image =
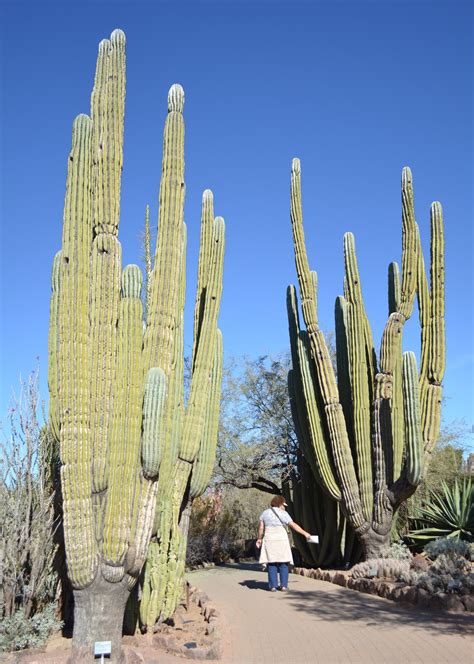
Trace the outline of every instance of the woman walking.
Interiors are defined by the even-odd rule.
[[[271,501],[270,507],[261,514],[259,522],[258,537],[256,544],[257,548],[261,548],[259,562],[267,565],[269,591],[275,592],[278,587],[285,592],[288,588],[289,564],[294,564],[286,526],[288,526],[308,539],[312,536],[294,522],[285,509],[287,505],[282,496],[274,496]],[[278,585],[278,575],[280,580]]]

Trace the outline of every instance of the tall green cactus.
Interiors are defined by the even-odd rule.
[[[382,336],[379,364],[375,353],[371,330],[364,306],[353,235],[347,232],[344,237],[345,278],[343,295],[336,299],[337,380],[317,318],[316,276],[309,268],[303,228],[300,161],[293,159],[291,180],[291,214],[296,264],[306,331],[300,330],[296,294],[293,285],[288,288],[288,310],[293,369],[290,385],[290,394],[300,446],[313,478],[330,498],[339,504],[348,523],[360,540],[366,557],[374,556],[388,542],[394,513],[402,501],[412,494],[420,482],[439,433],[442,381],[445,363],[444,328],[444,256],[442,212],[440,203],[432,203],[431,210],[431,291],[428,286],[418,228],[415,219],[411,169],[404,168],[402,175],[402,278],[400,283],[398,266],[393,262],[389,268],[389,317]],[[402,352],[402,330],[412,311],[416,294],[418,299],[421,334],[421,367],[418,375],[414,354]]]
[[[124,605],[143,567],[154,526],[158,490],[168,486],[170,471],[180,459],[179,433],[175,426],[182,413],[182,390],[176,388],[181,379],[185,266],[183,89],[174,84],[168,94],[168,113],[164,131],[158,231],[154,267],[149,276],[146,325],[141,302],[142,274],[135,264],[121,269],[121,246],[117,238],[119,225],[125,89],[125,34],[116,29],[108,40],[100,42],[90,116],[80,115],[73,124],[72,148],[69,156],[64,211],[62,248],[54,259],[49,340],[50,427],[60,442],[64,527],[68,574],[74,590],[75,608],[73,646],[75,658],[90,657],[94,641],[112,641],[112,661],[119,661]],[[196,362],[200,367],[200,380],[193,392],[195,401],[205,405],[215,397],[211,384],[218,365],[215,358],[220,342],[216,324],[221,295],[224,221],[213,218],[206,266],[209,297],[200,292],[202,316]],[[206,428],[214,427],[214,419],[206,424],[206,407],[198,425],[188,426],[189,447],[182,461],[190,471],[179,479],[187,483]],[[177,514],[183,507],[176,499]]]
[[[202,494],[208,485],[214,464],[217,440],[222,370],[222,336],[216,325],[222,286],[222,278],[224,227],[222,218],[214,217],[212,191],[206,190],[203,196],[198,281],[194,320],[194,338],[188,403],[184,409],[184,367],[182,329],[182,316],[184,304],[184,288],[180,306],[180,346],[175,361],[179,369],[173,376],[168,403],[166,432],[168,453],[162,462],[165,469],[160,475],[154,534],[150,547],[143,582],[140,615],[142,623],[151,628],[159,618],[165,619],[171,616],[181,597],[189,519],[190,503],[196,497]]]

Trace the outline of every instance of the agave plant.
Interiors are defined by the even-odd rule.
[[[470,542],[474,542],[474,504],[473,499],[474,489],[471,477],[466,477],[461,480],[455,480],[452,488],[443,481],[440,491],[431,492],[429,501],[418,509],[416,516],[412,519],[416,528],[409,532],[409,538],[416,542],[425,542],[443,537],[460,539]]]

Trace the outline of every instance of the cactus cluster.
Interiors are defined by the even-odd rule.
[[[121,269],[121,246],[118,240],[125,95],[125,34],[118,29],[100,43],[89,117],[81,114],[74,122],[68,166],[61,251],[55,257],[53,269],[49,345],[50,424],[60,447],[65,543],[68,573],[75,595],[74,646],[90,647],[94,640],[111,640],[118,648],[125,604],[144,564],[151,535],[160,526],[164,503],[171,496],[173,528],[189,495],[202,490],[211,472],[215,443],[222,342],[217,322],[221,294],[224,241],[224,219],[213,217],[212,194],[207,190],[204,195],[191,391],[188,406],[184,408],[183,379],[183,314],[185,294],[186,228],[183,219],[184,197],[184,93],[180,85],[172,85],[168,97],[168,113],[164,131],[157,239],[154,263],[147,281],[147,315],[144,321],[141,270],[134,264]]]
[[[353,235],[347,232],[344,237],[344,295],[337,298],[335,309],[337,373],[333,367],[327,345],[317,319],[317,275],[309,269],[303,226],[300,161],[293,159],[291,179],[291,216],[297,272],[306,331],[300,328],[296,290],[290,285],[287,296],[289,326],[293,368],[289,376],[289,389],[294,419],[304,463],[292,501],[303,505],[300,513],[296,508],[297,518],[309,513],[314,522],[305,524],[311,530],[317,528],[315,498],[302,487],[302,482],[316,483],[326,496],[325,501],[334,501],[331,517],[325,508],[325,521],[346,548],[355,533],[366,557],[374,557],[388,542],[394,513],[402,501],[414,492],[422,477],[439,433],[443,373],[445,364],[444,323],[444,251],[442,209],[438,202],[431,205],[431,288],[428,284],[418,228],[415,220],[412,175],[409,168],[404,168],[402,175],[402,277],[396,262],[389,266],[389,315],[383,333],[378,361],[376,355],[370,326],[365,310]],[[417,295],[421,330],[421,364],[418,372],[414,353],[402,353],[402,334],[404,325],[411,313]]]
[[[409,573],[410,567],[410,561],[390,558],[373,558],[353,566],[350,573],[353,578],[398,578]]]

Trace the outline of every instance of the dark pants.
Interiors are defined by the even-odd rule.
[[[280,585],[282,587],[288,587],[289,566],[287,562],[283,563],[267,563],[269,589],[276,588]],[[278,584],[278,573],[280,577],[280,584]]]

